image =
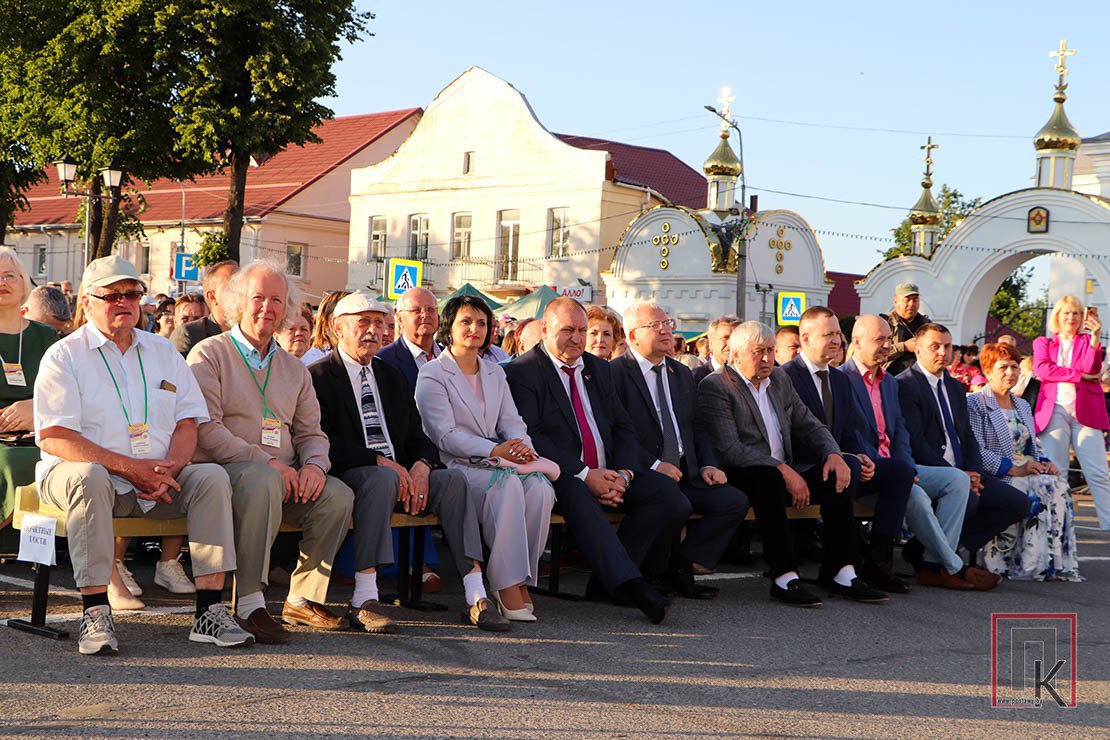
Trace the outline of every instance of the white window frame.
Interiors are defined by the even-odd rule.
[[[570,227],[568,221],[569,208],[564,207],[549,208],[548,227],[548,259],[569,259],[570,243]]]
[[[388,239],[388,218],[383,215],[376,215],[369,218],[369,227],[367,261],[372,262],[380,261],[385,258]],[[376,222],[380,222],[380,229],[376,227]]]
[[[497,274],[499,280],[517,281],[519,273],[519,260],[521,219],[519,209],[505,209],[498,212],[497,249]]]
[[[308,248],[308,244],[300,242],[287,241],[285,253],[285,274],[292,278],[301,279],[305,277],[305,264]],[[290,261],[294,256],[293,249],[297,250],[296,256],[298,261],[297,265],[298,269],[297,272],[290,272]]]
[[[459,212],[452,215],[452,226],[451,259],[468,259],[471,255],[471,250],[473,226],[473,214],[469,212]],[[465,228],[459,225],[462,218],[468,219],[468,223]]]
[[[45,244],[34,244],[32,250],[32,258],[35,269],[33,277],[38,278],[46,278],[48,272],[49,266],[48,246]]]
[[[428,259],[429,232],[429,216],[425,213],[410,214],[409,222],[408,259],[424,261]]]

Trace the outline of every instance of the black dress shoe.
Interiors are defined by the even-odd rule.
[[[883,592],[870,586],[861,578],[857,576],[852,581],[850,586],[844,586],[833,580],[821,584],[829,591],[831,596],[848,599],[862,603],[873,604],[885,603],[889,597]]]
[[[903,545],[902,552],[902,557],[905,562],[912,566],[915,572],[922,568],[924,552],[924,548],[920,541],[916,538],[912,538]]]
[[[695,581],[692,571],[686,568],[678,568],[673,574],[674,589],[678,596],[685,598],[699,600],[711,600],[718,596],[720,588],[700,584]]]
[[[591,575],[587,582],[584,598],[588,601],[603,603],[609,603],[613,602],[613,596],[604,588],[599,579]]]
[[[889,565],[870,564],[863,567],[863,575],[868,583],[874,587],[887,593],[906,594],[910,592],[910,585],[896,576]]]
[[[794,579],[783,588],[772,582],[770,593],[771,598],[778,600],[787,605],[804,608],[813,608],[822,606],[822,601],[816,596],[802,587],[800,579]]]
[[[622,584],[618,589],[618,596],[626,599],[640,609],[653,624],[660,624],[666,619],[671,607],[671,602],[660,594],[642,578],[636,578]]]
[[[675,594],[674,580],[670,577],[653,577],[645,577],[646,582],[664,597],[669,598]]]

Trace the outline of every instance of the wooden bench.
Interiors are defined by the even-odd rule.
[[[530,590],[540,594],[562,598],[578,600],[583,597],[560,591],[560,572],[562,568],[562,554],[566,521],[562,515],[552,513],[548,544],[550,552],[548,584],[546,588],[534,587]],[[802,508],[787,507],[787,519],[796,520],[816,520],[820,518],[820,505],[810,505]],[[856,519],[871,519],[874,515],[873,508],[856,502],[853,509]],[[608,511],[603,513],[610,523],[620,523],[624,517],[622,512]],[[755,518],[754,509],[749,508],[744,522],[753,522]],[[701,515],[693,514],[690,519],[698,519]]]
[[[426,611],[446,610],[446,605],[422,601],[424,554],[423,528],[440,524],[435,515],[413,516],[395,512],[391,518],[391,526],[399,530],[397,573],[398,591],[396,601],[399,605]],[[7,625],[13,628],[57,639],[68,639],[68,632],[46,626],[46,615],[49,596],[50,578],[55,566],[34,564],[35,576],[30,619],[8,619]],[[139,517],[118,517],[113,519],[113,534],[118,537],[138,537],[183,536],[188,534],[186,518],[158,519]],[[62,510],[39,501],[36,484],[17,488],[17,501],[12,520],[13,527],[21,531],[25,516],[32,514],[54,518],[56,522],[56,537],[67,537],[67,524],[65,514]],[[282,523],[281,532],[297,532],[299,528]],[[410,542],[413,555],[410,563]],[[415,529],[417,536],[412,538]]]

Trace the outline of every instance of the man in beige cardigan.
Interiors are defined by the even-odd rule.
[[[265,607],[264,589],[270,548],[283,520],[302,529],[301,556],[290,579],[289,594],[282,611],[284,622],[328,630],[346,629],[347,618],[333,614],[324,606],[334,555],[350,527],[354,492],[340,480],[329,476],[329,440],[321,430],[319,405],[308,371],[299,359],[281,350],[272,336],[284,322],[288,310],[299,304],[284,273],[269,263],[256,260],[233,276],[227,287],[227,313],[231,330],[198,343],[187,357],[208,404],[210,421],[200,426],[197,459],[222,464],[230,477],[238,567],[235,580],[236,618],[261,644],[287,643],[293,635],[272,619]]]

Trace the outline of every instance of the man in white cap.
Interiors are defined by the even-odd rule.
[[[467,480],[461,472],[443,469],[436,446],[426,437],[412,393],[402,372],[375,357],[380,349],[389,307],[360,291],[342,298],[334,309],[332,329],[337,341],[336,350],[309,368],[321,407],[321,426],[331,440],[330,457],[333,472],[354,490],[355,591],[351,601],[350,621],[368,632],[393,632],[393,622],[372,609],[378,600],[376,567],[394,562],[389,519],[394,510],[416,515],[431,511],[439,518],[446,540],[463,580],[470,621],[482,630],[505,631],[510,625],[487,596],[481,577],[482,543],[476,511],[467,503]]]
[[[918,285],[907,282],[896,285],[892,311],[880,315],[891,327],[893,348],[884,369],[888,373],[895,376],[916,363],[916,343],[915,336],[919,328],[932,320],[928,316],[920,312],[920,298]]]
[[[196,591],[196,610],[190,640],[229,647],[253,644],[254,638],[236,625],[220,598],[226,572],[236,570],[230,482],[220,466],[190,463],[196,447],[198,425],[210,419],[204,399],[185,362],[165,338],[136,329],[144,287],[134,266],[117,255],[91,261],[82,278],[83,306],[88,323],[52,346],[42,361],[35,386],[34,407],[36,438],[43,454],[36,473],[40,498],[66,512],[68,540],[76,583],[81,592],[84,607],[78,647],[82,654],[115,654],[118,645],[106,591],[114,560],[112,517],[187,518]]]

